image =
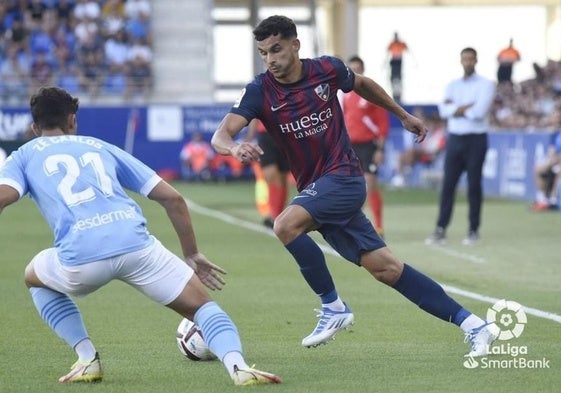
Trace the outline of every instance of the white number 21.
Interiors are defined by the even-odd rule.
[[[59,165],[65,166],[66,172],[58,187],[58,191],[65,201],[68,206],[74,206],[95,199],[95,193],[92,187],[88,187],[80,192],[73,192],[72,189],[80,175],[82,169],[84,169],[89,165],[93,170],[96,176],[98,184],[104,195],[108,196],[113,195],[112,183],[110,178],[106,173],[99,153],[89,152],[84,154],[80,157],[79,162],[73,156],[66,154],[56,154],[48,157],[44,163],[44,169],[47,175],[50,176],[60,172]]]

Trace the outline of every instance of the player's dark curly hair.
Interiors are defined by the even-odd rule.
[[[30,105],[33,121],[38,129],[43,130],[48,130],[60,128],[66,133],[68,125],[68,116],[77,112],[79,107],[79,100],[71,95],[64,89],[56,87],[42,87],[30,98]]]
[[[297,29],[293,20],[285,16],[275,15],[267,18],[260,22],[258,26],[253,30],[253,34],[256,41],[262,41],[271,36],[275,36],[280,34],[281,39],[292,39],[297,37]]]

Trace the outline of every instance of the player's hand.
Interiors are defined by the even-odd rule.
[[[260,157],[263,153],[263,150],[257,144],[249,142],[244,142],[237,144],[230,150],[232,155],[240,161],[245,164],[255,161],[260,161]]]
[[[409,114],[402,122],[404,128],[416,135],[415,142],[418,143],[422,142],[426,137],[429,131],[428,129],[422,120],[414,116]]]
[[[201,253],[196,253],[186,258],[186,263],[194,269],[201,282],[208,288],[212,290],[221,290],[226,281],[219,275],[228,273],[221,267],[211,262]]]

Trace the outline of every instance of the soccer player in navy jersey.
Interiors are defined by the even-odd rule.
[[[11,154],[0,171],[0,211],[26,195],[32,198],[54,234],[54,247],[42,251],[34,257],[25,269],[25,281],[40,316],[58,336],[74,349],[78,357],[70,372],[60,378],[59,382],[98,382],[103,378],[100,358],[86,330],[79,309],[70,296],[85,296],[115,279],[129,284],[156,302],[166,306],[199,325],[210,349],[223,363],[236,385],[250,385],[282,382],[278,376],[249,367],[245,362],[237,329],[227,314],[210,298],[203,285],[213,289],[221,289],[224,281],[218,273],[226,273],[223,269],[209,261],[198,249],[187,205],[180,193],[162,179],[151,169],[126,152],[97,138],[77,135],[76,113],[79,101],[61,88],[47,87],[39,90],[30,100],[33,122],[32,129],[38,137],[30,141]],[[136,202],[126,193],[125,189],[139,193],[163,206],[179,238],[184,260],[173,254],[148,232],[145,218]]]
[[[317,325],[311,334],[302,340],[302,346],[311,347],[326,343],[339,331],[346,328],[355,321],[350,307],[339,297],[321,249],[307,233],[314,230],[320,232],[326,241],[346,259],[364,268],[378,280],[396,290],[424,310],[441,319],[459,325],[471,343],[470,357],[487,355],[489,346],[497,337],[498,329],[464,308],[445,293],[441,286],[409,265],[403,263],[391,252],[362,211],[366,190],[364,176],[357,157],[352,149],[336,94],[338,89],[347,92],[353,90],[367,100],[388,110],[398,117],[406,129],[417,135],[417,143],[424,139],[428,131],[422,121],[408,113],[387,94],[378,84],[368,77],[354,73],[338,58],[327,56],[311,59],[299,59],[300,44],[294,22],[287,17],[275,15],[263,20],[253,31],[259,53],[268,69],[246,85],[240,97],[222,120],[212,139],[213,147],[221,154],[234,156],[243,162],[259,161],[262,150],[259,146],[250,142],[236,143],[233,138],[254,118],[260,119],[286,156],[297,184],[298,194],[274,222],[274,232],[296,261],[307,283],[320,299],[322,306]]]

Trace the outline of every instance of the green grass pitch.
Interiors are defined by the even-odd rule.
[[[556,314],[539,316],[529,313],[523,334],[509,344],[527,347],[526,359],[548,359],[548,369],[494,368],[467,369],[463,364],[468,347],[459,328],[427,315],[396,292],[375,281],[368,273],[330,253],[326,257],[340,294],[354,310],[356,324],[327,345],[313,349],[302,348],[299,341],[315,327],[315,312],[318,302],[301,277],[295,262],[274,236],[262,229],[254,204],[252,183],[224,184],[176,184],[185,197],[192,201],[191,211],[201,251],[228,271],[226,288],[211,295],[232,316],[240,331],[247,360],[259,368],[279,374],[284,380],[282,385],[247,388],[234,386],[219,361],[194,363],[181,357],[175,343],[175,330],[182,317],[157,305],[121,282],[114,282],[87,297],[76,299],[90,334],[101,356],[105,373],[103,383],[92,385],[60,385],[57,380],[75,362],[75,355],[39,318],[23,281],[23,268],[38,251],[51,246],[52,236],[32,202],[28,198],[4,210],[0,222],[0,393],[38,392],[139,393],[227,392],[245,389],[295,393],[370,392],[561,392],[561,286],[561,213],[531,213],[525,203],[487,198],[483,208],[482,243],[467,248],[460,244],[467,227],[467,208],[464,196],[459,197],[448,233],[448,244],[443,247],[426,247],[422,241],[433,230],[437,207],[437,193],[422,190],[384,191],[386,241],[395,254],[452,290],[466,290],[469,296],[451,293],[455,300],[482,316],[492,304],[487,298],[512,300],[534,310]],[[173,251],[179,252],[178,242],[163,209],[153,202],[135,197],[141,204],[151,232]],[[492,356],[505,365],[513,356],[506,354]]]

